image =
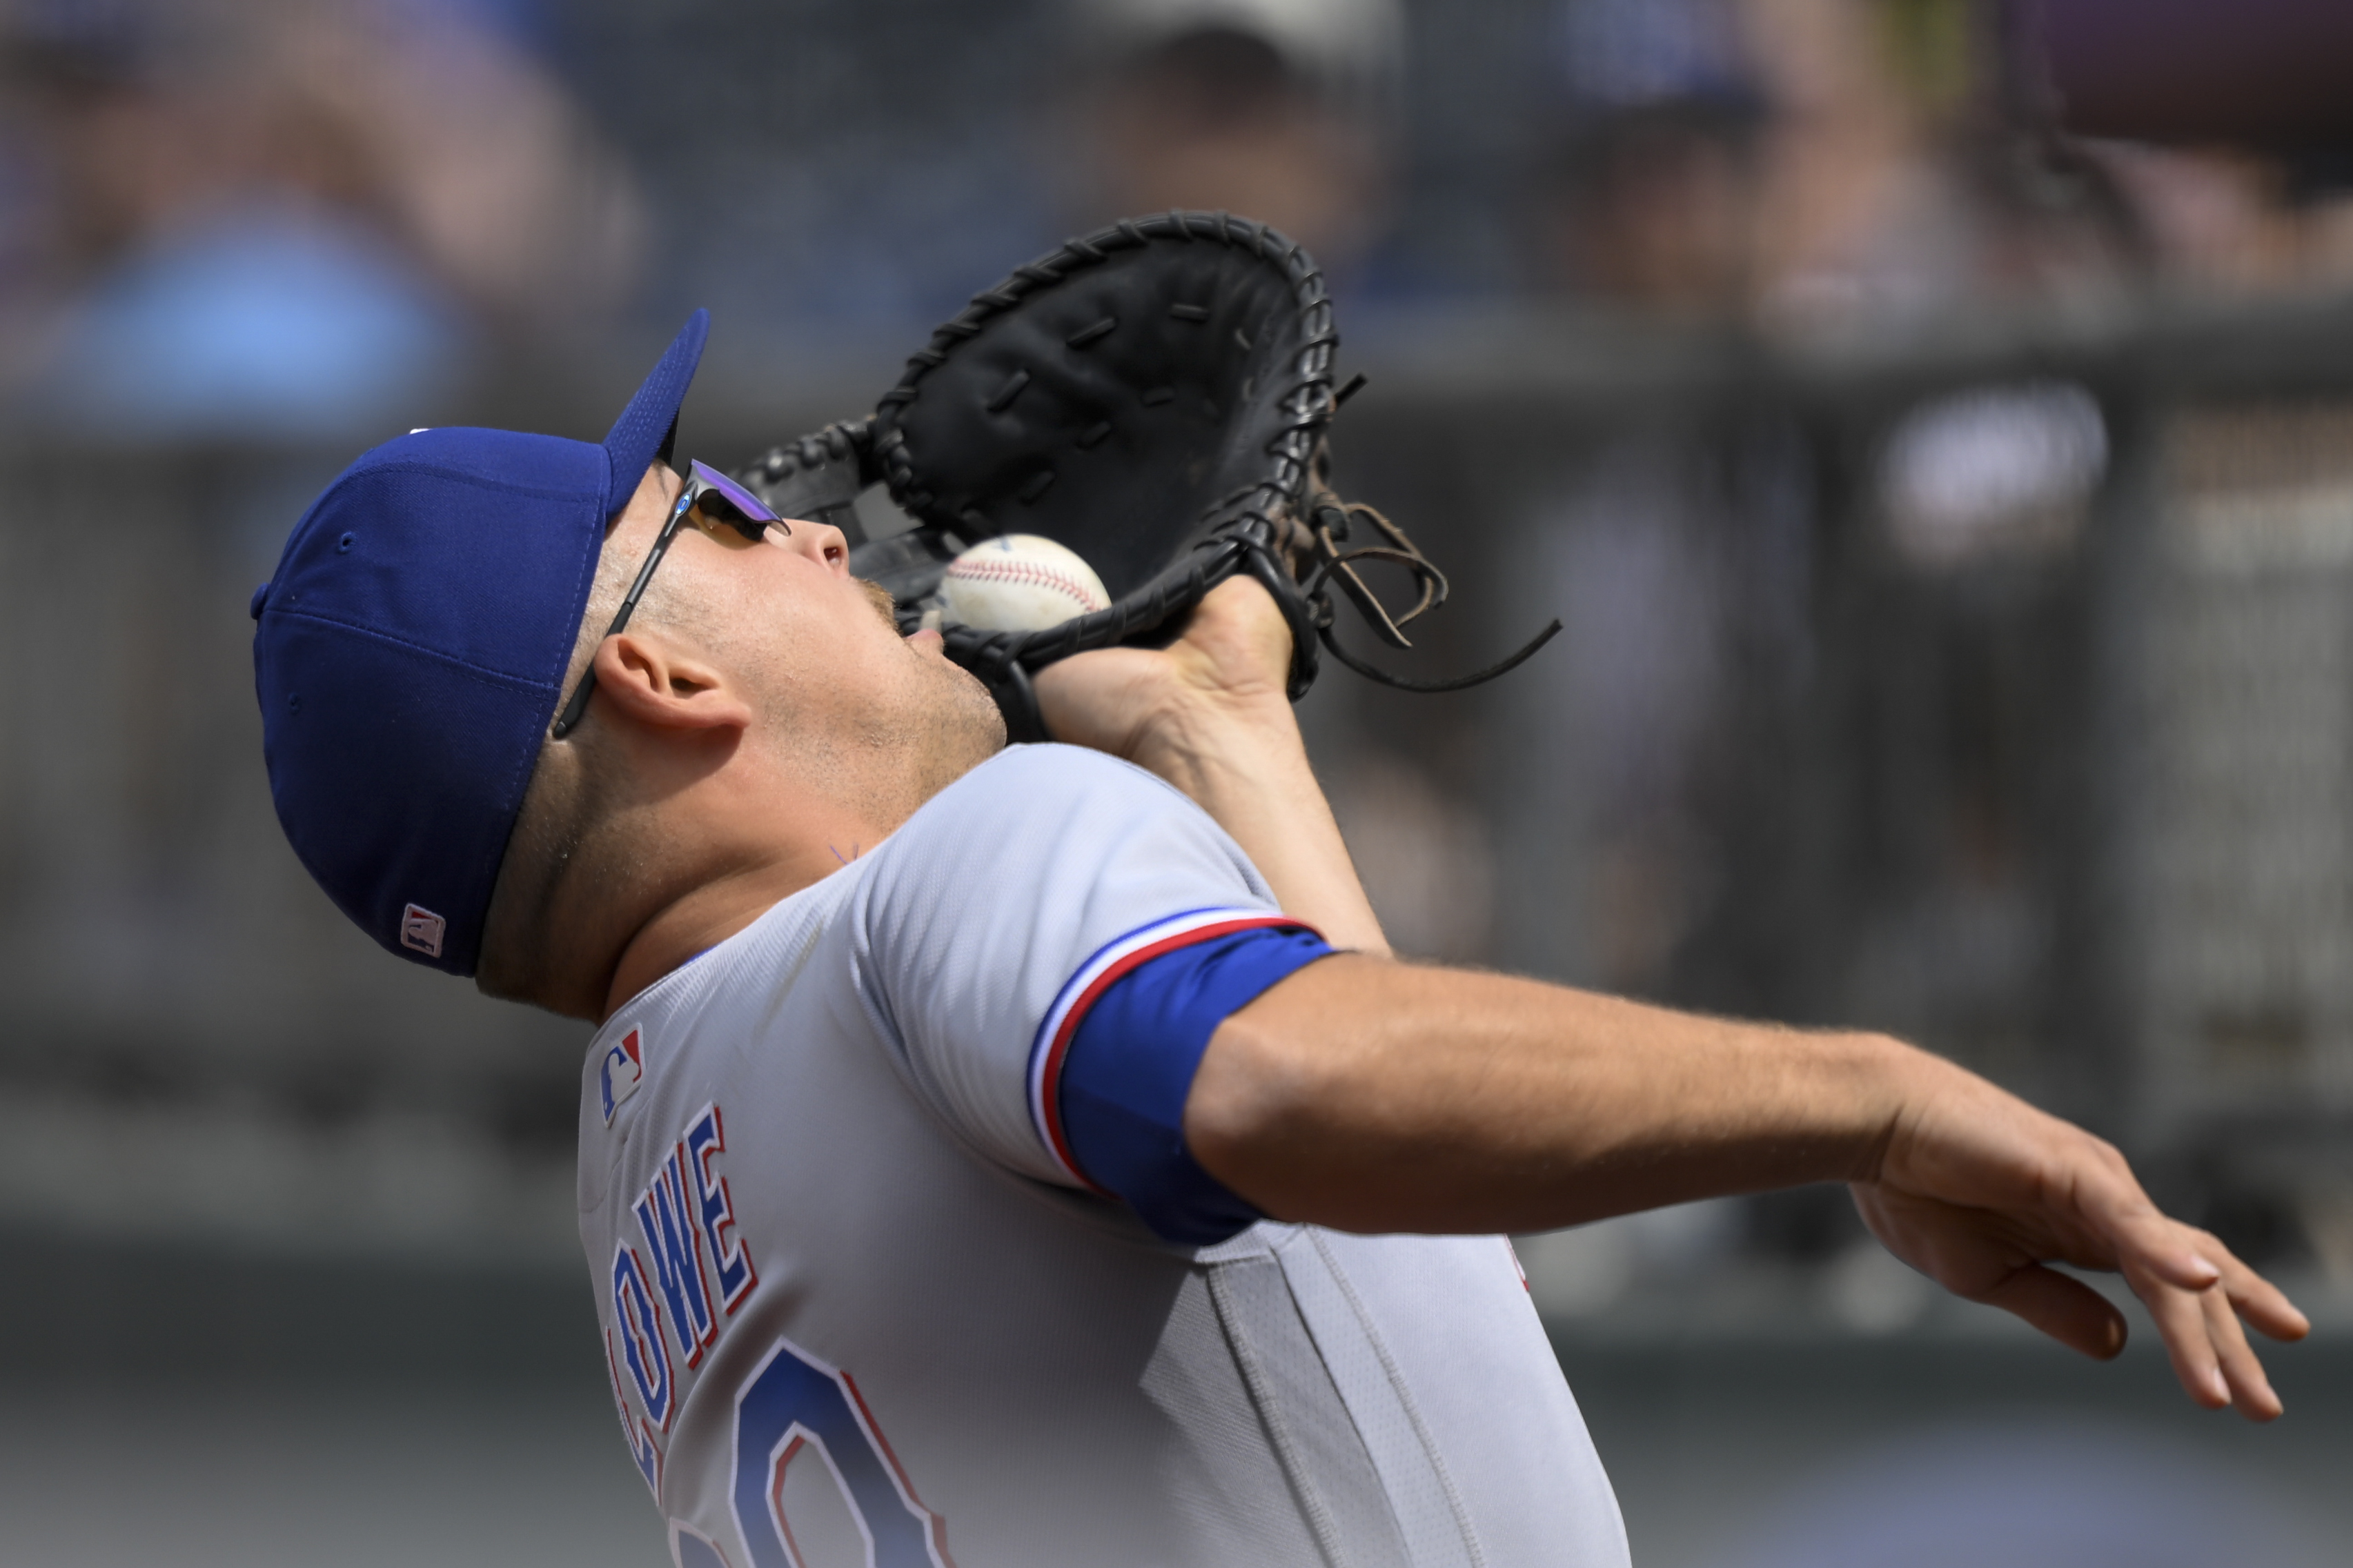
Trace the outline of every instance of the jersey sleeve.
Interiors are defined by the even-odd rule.
[[[1218,1026],[1276,983],[1331,951],[1318,934],[1302,926],[1255,921],[1198,929],[1161,941],[1148,931],[1128,960],[1073,980],[1074,999],[1049,1018],[1039,1100],[1051,1143],[1082,1180],[1125,1201],[1164,1239],[1197,1247],[1223,1241],[1263,1215],[1196,1163],[1183,1135],[1183,1113],[1197,1070]]]
[[[1276,907],[1271,891],[1238,846],[1187,798],[1140,769],[1089,750],[1046,745],[1010,748],[941,793],[873,854],[852,905],[860,996],[917,1093],[981,1153],[1026,1176],[1121,1196],[1170,1239],[1200,1239],[1258,1217],[1190,1163],[1174,1121],[1216,1023],[1292,970],[1329,950]]]

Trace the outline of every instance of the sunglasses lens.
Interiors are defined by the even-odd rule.
[[[690,464],[692,478],[709,487],[697,502],[709,516],[730,522],[744,521],[763,524],[780,521],[776,513],[744,488],[697,459]],[[734,516],[721,515],[731,510]]]

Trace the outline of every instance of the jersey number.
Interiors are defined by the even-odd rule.
[[[945,1552],[943,1523],[920,1503],[848,1375],[781,1339],[737,1394],[732,1496],[733,1513],[756,1568],[806,1568],[783,1506],[786,1467],[811,1449],[835,1480],[864,1538],[869,1568],[954,1568]]]

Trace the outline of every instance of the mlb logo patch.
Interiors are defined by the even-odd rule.
[[[441,956],[446,925],[445,918],[411,902],[405,907],[401,925],[402,945],[434,957]]]
[[[641,1027],[633,1026],[613,1045],[607,1047],[600,1068],[601,1103],[605,1123],[610,1126],[618,1104],[636,1093],[643,1075],[643,1047]]]

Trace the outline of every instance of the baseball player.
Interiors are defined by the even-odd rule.
[[[272,793],[293,847],[340,906],[391,952],[597,1025],[582,1069],[578,1209],[620,1424],[684,1568],[806,1563],[831,1540],[876,1564],[1611,1564],[1627,1560],[1617,1507],[1500,1231],[1541,1229],[1710,1194],[1845,1179],[1878,1236],[1912,1265],[2095,1356],[2121,1347],[2121,1315],[2050,1263],[2121,1270],[2149,1309],[2193,1399],[2265,1419],[2280,1409],[2241,1327],[2294,1339],[2305,1320],[2215,1240],[2158,1214],[2113,1149],[1895,1041],[1695,1018],[1558,987],[1392,961],[1310,773],[1283,692],[1286,626],[1255,582],[1221,585],[1171,647],[1084,653],[1040,673],[1038,700],[1061,745],[1005,747],[996,707],[926,633],[902,638],[827,526],[772,517],[753,495],[671,451],[677,414],[707,332],[698,311],[601,445],[476,428],[418,431],[365,453],[311,506],[252,607]]]

